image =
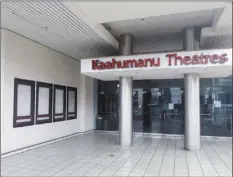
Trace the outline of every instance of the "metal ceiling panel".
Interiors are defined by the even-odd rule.
[[[3,1],[1,7],[1,27],[8,29],[42,44],[76,59],[79,59],[97,56],[103,56],[111,54],[116,54],[117,50],[111,45],[98,35],[81,20],[68,9],[64,5],[58,1]]]
[[[202,37],[201,46],[202,49],[221,49],[232,48],[232,35],[221,35],[216,36],[208,36]]]

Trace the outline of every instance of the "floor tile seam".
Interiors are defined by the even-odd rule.
[[[218,147],[219,150],[220,148],[220,152],[226,153],[224,152],[226,151],[221,151],[222,148],[223,149],[229,150],[226,148],[224,148],[220,146],[221,144],[222,143],[217,143],[217,139],[213,140],[215,141],[215,143]],[[227,153],[227,155],[232,156],[232,153],[230,154]],[[232,143],[230,143],[231,148],[232,150]],[[228,143],[227,142],[227,144],[228,144]],[[231,152],[232,152],[232,151],[231,150]]]
[[[50,157],[50,156],[44,159],[41,159],[37,162],[40,162],[46,159],[49,159]],[[12,172],[13,173],[17,171],[19,171],[19,169]],[[31,165],[33,164],[28,164],[30,165],[24,166],[27,167]],[[37,169],[35,168],[31,169],[29,170],[32,170]],[[59,154],[59,153],[60,152],[56,153]],[[36,162],[35,161],[35,163],[36,163]]]
[[[106,157],[103,159],[97,164],[91,168],[88,172],[85,172],[82,176],[89,172],[98,165],[100,165],[98,164],[100,163],[106,159],[107,158],[109,157]],[[113,152],[111,151],[113,150],[109,151],[109,152]]]
[[[55,173],[55,174],[60,172],[69,166],[70,165],[66,166],[59,171]],[[106,151],[102,150],[102,153],[95,156],[93,157],[95,157],[99,156],[105,152]],[[80,168],[89,162],[91,160],[88,161],[81,166],[77,168]],[[97,151],[94,149],[93,150],[91,154],[92,154]],[[85,156],[81,156],[84,157],[81,159],[85,158]],[[100,149],[101,149],[101,147],[97,148]],[[81,160],[80,158],[79,162]],[[71,174],[73,172],[72,170]],[[75,171],[78,169],[74,170]]]
[[[212,145],[211,147],[215,153],[226,167],[227,167],[227,168],[232,174],[232,170],[230,170],[228,166],[222,158],[213,147]],[[231,159],[232,161],[232,158]]]
[[[232,156],[232,151],[229,151],[229,146],[228,148],[225,148],[220,146],[221,144],[216,142],[217,147],[215,147],[215,150],[218,150],[219,154],[221,154],[227,157],[230,156]],[[232,149],[232,145],[230,148],[231,149]]]
[[[174,149],[175,147],[174,156],[174,162],[173,173],[173,177],[175,174],[176,162],[175,164],[176,160],[176,146],[177,140],[175,140],[175,145]]]
[[[213,164],[210,158],[203,145],[200,146],[204,149],[203,150],[208,158],[210,162],[214,168],[216,172],[218,175],[219,176],[220,176],[217,170],[216,169],[215,165]],[[203,170],[204,172],[204,169]]]
[[[149,146],[145,147],[145,149],[146,150],[142,151],[142,153],[134,166],[136,166],[138,161],[139,161],[148,148],[151,146],[152,142],[149,142],[151,143],[147,145]],[[126,162],[122,164],[120,168],[118,168],[118,170],[112,175],[114,176],[119,170],[123,165],[124,167],[124,165],[129,159],[126,161],[124,161]],[[129,173],[130,175],[131,171],[135,168],[132,168],[132,169]]]
[[[89,162],[92,160],[90,160],[88,161],[81,166],[74,170],[70,173],[69,174],[73,173],[74,171],[78,171],[76,170],[81,168]],[[95,156],[93,157],[95,158],[100,156],[105,153],[106,153],[103,149],[102,153]],[[115,148],[111,148],[110,151],[107,152],[110,152],[114,150],[114,149]],[[96,165],[95,164],[95,166],[96,166]],[[84,172],[84,174],[85,174],[85,173]]]
[[[195,153],[196,157],[198,161],[200,167],[202,171],[203,176],[204,174],[204,172],[199,159],[196,152]]]
[[[159,171],[159,175],[157,176],[160,176],[162,164],[163,164],[164,155],[166,152],[167,145],[168,143],[168,139],[166,142],[165,151],[164,151],[162,160]]]
[[[109,165],[111,165],[122,156],[126,153],[130,151],[130,148],[129,148],[124,152],[116,159],[111,163],[104,169],[99,173],[100,174],[96,176],[98,176],[106,169],[109,167],[111,166]],[[142,142],[138,142],[141,143],[136,147],[139,148],[143,145],[143,141],[140,141]]]
[[[224,162],[222,158],[219,154],[213,147],[214,146],[212,146],[207,148],[211,149],[212,152],[213,150],[215,157],[213,158],[217,157],[220,161]],[[228,157],[227,155],[226,157]],[[217,160],[216,158],[215,160]]]

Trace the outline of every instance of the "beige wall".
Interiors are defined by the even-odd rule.
[[[81,75],[81,79],[80,93],[83,93],[80,95],[79,106],[80,104],[79,114],[80,112],[80,117],[85,117],[85,119],[81,119],[80,122],[80,130],[84,132],[91,130],[94,128],[93,122],[94,114],[93,116],[94,110],[94,90],[93,92],[94,84],[94,80],[91,78],[87,76]]]
[[[8,152],[47,141],[57,138],[88,130],[93,130],[93,79],[80,75],[80,62],[37,43],[5,29],[1,29],[1,83],[1,104],[2,108],[1,115],[1,121],[2,153]],[[13,128],[13,101],[14,79],[15,77],[25,79],[69,86],[76,87],[78,88],[78,118],[74,120],[30,126],[17,128]]]

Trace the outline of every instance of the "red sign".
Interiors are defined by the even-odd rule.
[[[104,62],[97,60],[92,60],[92,70],[100,70],[122,68],[141,68],[150,66],[151,67],[159,67],[160,65],[160,58],[155,59],[155,58],[135,59],[122,60],[118,61],[114,58],[111,59],[113,60]],[[206,55],[200,54],[202,55],[184,56],[185,57],[180,56],[175,53],[171,53],[173,54],[167,54],[166,57],[168,60],[168,66],[175,65],[204,65],[210,63],[215,64],[219,63],[222,64],[228,61],[227,55],[228,54],[224,53],[220,55],[216,54],[210,55]]]
[[[111,61],[102,62],[98,60],[92,60],[92,70],[102,70],[107,69],[124,68],[133,68],[137,67],[139,68],[151,66],[156,66],[154,67],[160,66],[160,59],[149,58],[143,59],[130,59],[128,60],[116,61],[113,57]]]
[[[201,65],[210,63],[215,64],[219,63],[222,64],[228,61],[227,55],[228,54],[224,53],[220,55],[216,54],[210,55],[206,55],[200,54],[202,55],[185,56],[184,57],[180,56],[179,56],[175,53],[173,54],[167,54],[166,56],[168,59],[168,64],[169,66],[173,65],[177,65],[179,62],[179,65]]]

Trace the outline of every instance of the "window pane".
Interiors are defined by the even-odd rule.
[[[69,108],[68,106],[68,112],[75,112],[75,92],[73,91],[69,91],[68,94],[68,98],[69,102],[68,104]]]
[[[49,114],[49,88],[39,87],[39,97],[38,110],[38,114],[40,115],[45,114]]]
[[[18,115],[16,116],[28,116],[32,113],[30,113],[31,105],[31,86],[25,85],[18,85],[18,90],[17,107],[17,113]]]
[[[200,114],[201,122],[201,135],[210,136],[232,136],[232,84],[232,80],[231,76],[226,78],[219,78],[205,79],[201,79],[200,86],[200,110],[201,116]]]
[[[55,104],[55,111],[56,115],[58,113],[63,113],[64,98],[63,95],[64,95],[64,91],[61,89],[56,89],[55,92],[56,101]]]

